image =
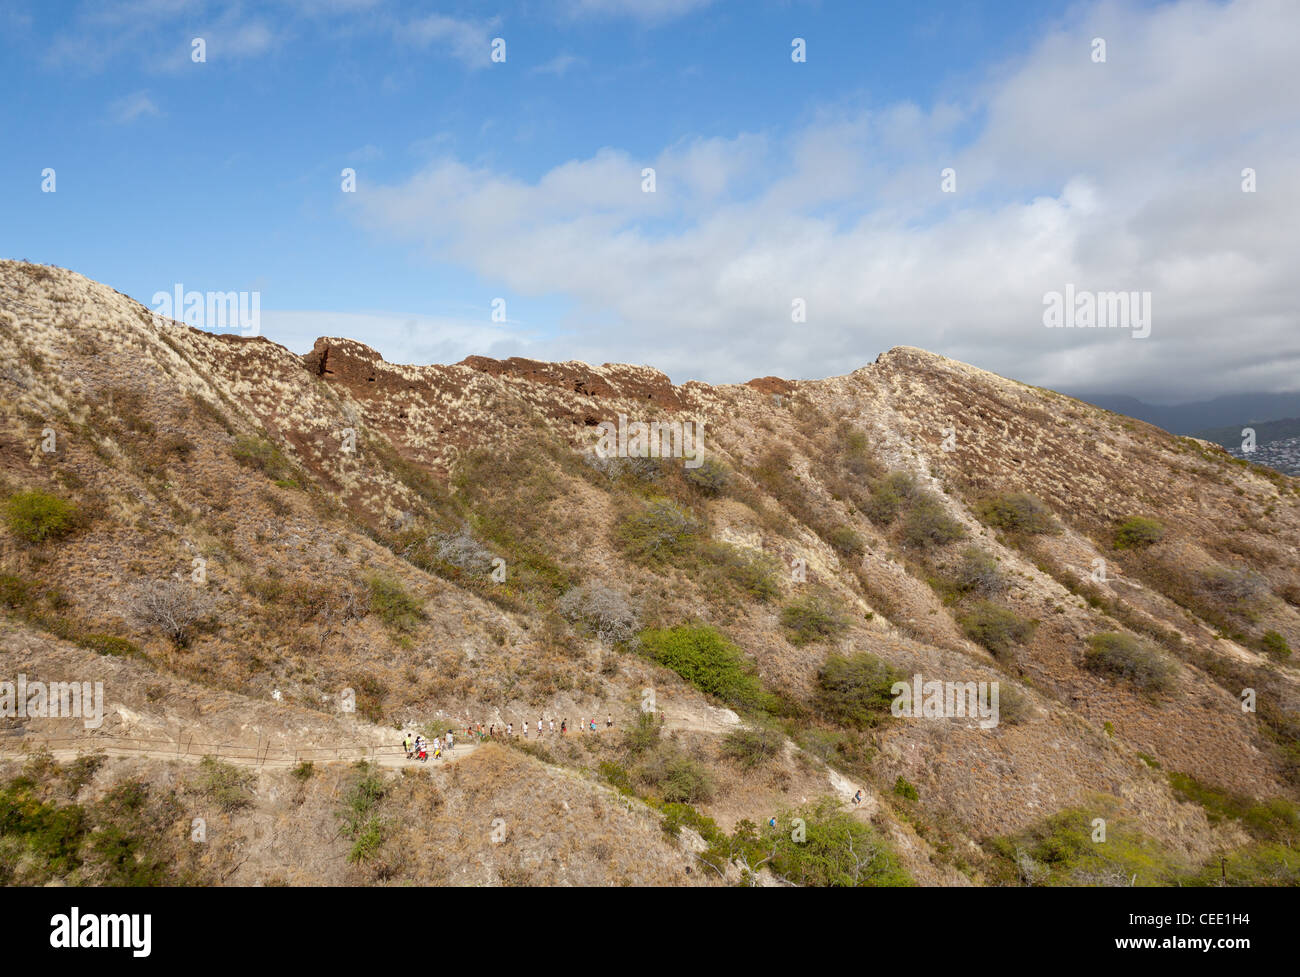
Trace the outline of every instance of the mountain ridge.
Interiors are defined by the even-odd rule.
[[[475,757],[455,769],[488,805],[498,765],[527,783],[573,782],[575,805],[632,804],[638,825],[654,825],[668,803],[689,803],[726,833],[825,798],[877,835],[914,879],[936,885],[1026,881],[998,844],[1033,846],[1027,836],[1064,811],[1106,811],[1182,865],[1254,843],[1241,823],[1216,820],[1175,790],[1164,770],[1250,799],[1295,798],[1298,675],[1272,638],[1300,643],[1300,482],[1235,460],[1219,449],[909,346],[894,347],[849,374],[817,380],[675,385],[653,367],[472,357],[452,365],[391,365],[363,342],[323,336],[304,357],[268,341],[157,327],[142,305],[71,272],[3,261],[0,470],[6,499],[38,491],[70,501],[82,516],[63,543],[26,542],[10,528],[0,534],[0,571],[7,575],[4,674],[29,661],[94,661],[92,636],[108,635],[133,647],[110,733],[179,721],[147,688],[178,680],[239,698],[223,707],[256,728],[265,705],[335,716],[341,688],[357,691],[360,717],[378,727],[618,716],[613,733]],[[908,723],[881,713],[838,712],[830,680],[844,661],[945,680],[1000,681],[1007,691],[1007,721],[992,731],[955,719]],[[713,475],[697,478],[672,459],[599,458],[593,428],[623,413],[634,419],[687,418],[702,422]],[[182,644],[140,620],[134,594],[203,560],[212,611]],[[506,879],[517,865],[485,835],[436,872],[426,855],[386,876],[364,865],[310,865],[313,879]],[[665,663],[703,633],[736,650],[753,694],[696,685]],[[640,881],[737,880],[737,866],[706,870],[683,850],[713,829],[648,843]],[[1099,634],[1122,634],[1171,671],[1167,687],[1146,689],[1090,663]],[[570,839],[519,842],[533,881],[559,880],[559,847],[590,877],[607,850]],[[736,724],[715,718],[720,707],[781,747],[752,770],[734,757]],[[670,721],[649,747],[632,737],[644,688],[654,689]],[[1124,525],[1139,517],[1159,522],[1160,538],[1117,548]],[[265,851],[241,878],[267,878],[278,869]],[[1244,687],[1259,694],[1258,712],[1240,710]],[[848,804],[852,786],[865,788],[866,806]],[[430,783],[457,805],[449,779]],[[398,863],[397,834],[380,847]],[[271,801],[258,816],[285,816]]]

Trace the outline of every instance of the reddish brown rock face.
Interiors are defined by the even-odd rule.
[[[519,379],[593,397],[614,398],[644,402],[669,410],[681,409],[681,401],[670,379],[664,374],[651,368],[606,364],[598,370],[581,362],[550,363],[515,357],[503,360],[474,355],[466,358],[458,364],[492,376]]]
[[[744,385],[751,387],[765,394],[785,395],[795,390],[795,383],[775,376],[767,376],[765,377],[752,379]]]
[[[317,339],[311,352],[303,357],[304,364],[311,373],[342,383],[350,387],[354,385],[375,382],[375,365],[384,362],[379,353],[368,346],[351,340],[321,337]]]

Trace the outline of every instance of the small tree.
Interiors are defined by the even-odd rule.
[[[186,647],[193,635],[193,630],[198,623],[211,614],[214,608],[213,602],[207,592],[194,585],[176,580],[155,580],[136,585],[131,594],[129,612],[139,625],[158,629],[178,647]]]
[[[560,615],[572,622],[581,622],[591,628],[602,643],[611,646],[632,640],[639,623],[638,617],[626,594],[622,591],[592,583],[571,587],[557,602],[556,609]]]

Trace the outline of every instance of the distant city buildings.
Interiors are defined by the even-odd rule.
[[[1300,476],[1300,437],[1292,437],[1256,445],[1254,452],[1244,453],[1238,448],[1227,449],[1231,455],[1271,468],[1290,476]]]

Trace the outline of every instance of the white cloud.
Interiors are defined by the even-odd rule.
[[[548,61],[533,68],[531,72],[542,74],[552,74],[558,77],[562,76],[572,68],[585,63],[585,59],[566,53],[562,53]]]
[[[522,355],[518,351],[527,349],[528,339],[489,322],[486,309],[478,322],[463,318],[376,312],[345,313],[302,310],[261,310],[260,335],[301,354],[310,351],[316,339],[323,336],[352,338],[378,348],[391,363],[455,363],[470,355]]]
[[[650,362],[680,379],[740,380],[769,373],[808,377],[847,372],[896,343],[922,346],[1038,383],[1082,389],[1140,387],[1147,396],[1201,397],[1245,386],[1295,387],[1300,326],[1300,241],[1293,231],[1300,219],[1300,109],[1288,93],[1300,89],[1300,68],[1285,39],[1300,36],[1300,6],[1283,0],[1183,1],[1145,10],[1110,2],[1085,9],[957,103],[848,112],[828,109],[796,133],[763,132],[669,146],[657,157],[658,193],[640,193],[641,160],[613,148],[560,165],[532,183],[443,157],[403,183],[360,194],[363,219],[379,232],[396,233],[519,294],[566,296],[576,308],[565,343],[536,344],[549,357]],[[1150,338],[1137,341],[1118,330],[1048,330],[1042,325],[1043,295],[1068,283],[1082,289],[1151,291],[1154,321]],[[1259,193],[1241,193],[1239,172],[1248,165],[1259,171]],[[940,169],[957,168],[958,194],[939,193]],[[809,305],[806,325],[791,324],[790,304],[798,296]],[[1108,62],[1090,61],[1090,40],[1108,38]]]
[[[562,0],[562,9],[567,16],[573,19],[595,17],[603,18],[616,17],[626,17],[645,22],[661,22],[677,18],[710,5],[714,0]]]
[[[139,91],[114,100],[109,103],[108,110],[110,121],[119,124],[128,124],[142,117],[159,115],[160,111],[146,91]]]
[[[439,14],[433,14],[404,24],[396,31],[399,39],[419,47],[437,46],[470,67],[477,68],[488,67],[491,63],[491,51],[492,33],[500,23],[500,18],[495,17],[483,22],[460,19]]]

